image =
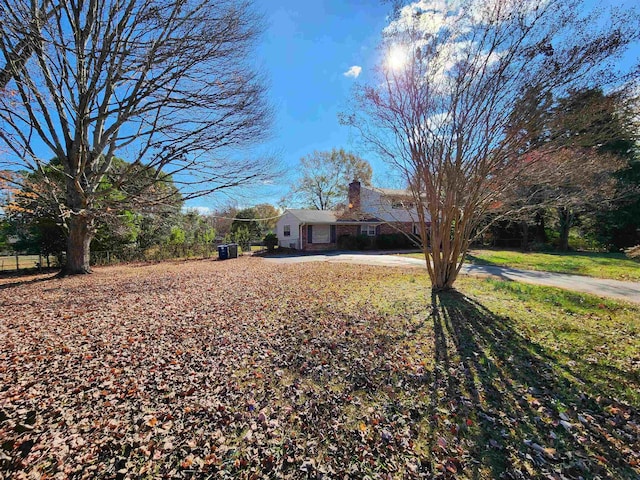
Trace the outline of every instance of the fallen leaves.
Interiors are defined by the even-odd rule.
[[[98,269],[95,275],[36,283],[0,291],[0,348],[0,478],[190,478],[196,474],[221,478],[522,478],[624,478],[638,471],[638,409],[608,399],[566,398],[560,410],[561,383],[529,345],[488,313],[481,318],[468,302],[444,310],[443,322],[433,319],[421,285],[401,275],[402,287],[382,283],[399,274],[385,269],[339,265],[274,266],[253,258],[229,262],[198,262]]]

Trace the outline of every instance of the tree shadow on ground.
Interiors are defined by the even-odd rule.
[[[464,464],[467,476],[476,478],[638,478],[639,416],[637,410],[600,398],[592,398],[585,393],[584,384],[565,370],[540,346],[518,333],[512,320],[495,314],[479,303],[457,291],[432,294],[432,311],[435,346],[435,363],[431,399],[431,420],[430,429],[431,451],[442,458],[438,451],[445,450],[445,456],[452,452],[451,443],[469,458]],[[463,432],[448,429],[457,435],[443,435],[447,430],[446,416],[438,415],[438,411],[450,411],[469,420]]]
[[[293,395],[297,400],[289,405],[304,420],[299,428],[305,441],[318,442],[327,450],[323,462],[334,467],[334,474],[356,478],[366,474],[375,478],[572,479],[638,479],[640,455],[640,416],[637,408],[588,394],[602,390],[564,368],[554,355],[518,332],[518,325],[508,317],[499,316],[476,301],[456,291],[433,294],[430,306],[419,300],[393,300],[384,313],[365,302],[353,313],[341,309],[291,312],[293,317],[306,317],[308,328],[293,330],[284,325],[276,338],[294,348],[285,356],[281,345],[273,345],[278,360],[273,369],[285,368],[294,380],[281,394],[275,388],[263,402],[266,406],[274,394],[286,403]],[[321,318],[332,318],[330,323],[313,323]]]
[[[56,279],[58,275],[48,276],[40,276],[33,278],[34,273],[29,273],[23,277],[29,277],[22,280],[17,280],[12,282],[4,283],[0,283],[0,290],[10,289],[29,285]],[[8,278],[21,278],[14,275]]]
[[[474,255],[470,253],[467,253],[464,259],[465,263],[481,266],[504,266],[501,264],[497,263],[483,259],[478,256]]]

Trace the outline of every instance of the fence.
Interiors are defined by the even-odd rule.
[[[171,245],[153,246],[147,249],[135,248],[125,248],[117,250],[99,251],[91,251],[91,265],[109,265],[123,263],[153,261],[157,261],[182,258],[186,259],[209,258],[217,255],[217,245],[211,244],[183,244],[179,245]]]
[[[176,259],[193,259],[217,257],[217,244],[207,243],[209,244],[191,244],[154,246],[144,249],[136,247],[129,247],[120,249],[97,251],[91,251],[90,265],[101,266],[123,263],[157,261]],[[53,255],[31,254],[18,253],[10,255],[0,256],[0,272],[16,272],[58,267],[64,263],[65,255],[63,251],[59,258]],[[256,252],[266,248],[257,242],[251,244],[251,251]]]
[[[32,254],[16,253],[11,255],[0,255],[0,272],[18,272],[22,270],[40,270],[44,268],[58,267],[58,259],[52,255]]]

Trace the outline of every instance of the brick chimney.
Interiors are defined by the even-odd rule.
[[[359,212],[361,207],[361,202],[360,195],[361,185],[358,180],[354,180],[353,182],[349,184],[348,196],[349,206],[349,212]]]

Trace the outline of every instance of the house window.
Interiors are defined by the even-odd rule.
[[[286,224],[283,227],[283,236],[290,236],[291,234],[291,229],[290,225]]]
[[[413,226],[412,231],[413,235],[420,235],[420,231],[419,224],[417,223],[413,223]]]
[[[331,239],[331,230],[330,225],[309,225],[307,240],[308,243],[321,244],[326,244],[330,243]]]
[[[415,208],[415,203],[410,201],[393,200],[392,203],[392,208],[395,209],[411,209]]]
[[[362,234],[364,235],[371,236],[375,236],[376,234],[376,226],[374,225],[365,225],[363,226],[362,227]]]

